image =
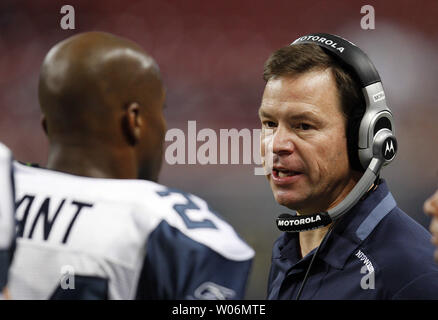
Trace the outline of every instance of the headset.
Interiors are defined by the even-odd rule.
[[[289,45],[312,43],[318,45],[328,54],[341,61],[345,67],[355,75],[361,87],[365,100],[365,113],[360,121],[357,144],[355,146],[361,167],[365,172],[352,190],[338,205],[328,211],[302,216],[287,214],[282,214],[276,219],[277,227],[283,232],[300,232],[318,228],[328,225],[349,211],[365,194],[371,187],[377,178],[382,167],[393,161],[397,152],[397,141],[394,131],[393,116],[386,103],[384,89],[379,75],[375,67],[369,58],[359,47],[347,40],[336,35],[321,33],[314,33],[297,39]]]

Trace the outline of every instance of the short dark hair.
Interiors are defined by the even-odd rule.
[[[342,61],[325,51],[319,46],[315,44],[298,44],[280,48],[271,55],[265,63],[263,77],[266,82],[273,78],[283,76],[293,76],[298,75],[315,70],[323,70],[330,69],[335,80],[341,104],[341,110],[347,122],[347,129],[346,133],[347,137],[350,162],[353,169],[363,171],[358,158],[357,144],[360,121],[365,111],[365,101],[360,84],[355,74],[344,65]]]

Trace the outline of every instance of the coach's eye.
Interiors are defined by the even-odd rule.
[[[312,128],[313,127],[309,124],[305,123],[301,123],[299,124],[298,125],[298,129],[303,130],[308,130]]]
[[[275,122],[271,121],[266,121],[263,123],[265,127],[272,128],[276,127],[277,125]]]

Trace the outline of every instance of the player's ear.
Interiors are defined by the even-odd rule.
[[[124,130],[130,144],[134,145],[137,144],[141,137],[142,119],[140,115],[140,105],[136,102],[131,102],[125,110],[124,121]]]
[[[42,127],[46,135],[48,135],[47,123],[46,119],[44,115],[42,115],[40,120],[41,122]]]

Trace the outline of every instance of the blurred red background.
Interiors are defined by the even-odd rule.
[[[102,1],[17,1],[1,0],[0,12],[0,140],[10,147],[18,160],[45,163],[47,156],[47,142],[41,129],[37,90],[39,67],[47,51],[56,43],[76,33],[93,30],[105,31],[129,38],[143,46],[160,64],[167,90],[167,103],[166,116],[169,128],[180,128],[186,131],[188,120],[196,120],[198,129],[207,128],[259,128],[257,113],[264,86],[262,78],[263,64],[272,51],[289,43],[299,36],[311,32],[323,32],[339,34],[360,46],[374,62],[382,78],[390,108],[394,114],[399,147],[398,158],[383,173],[400,207],[420,223],[427,227],[430,220],[422,213],[422,203],[438,186],[438,111],[437,84],[438,30],[437,26],[438,2],[434,0],[417,2],[398,1],[235,1],[227,0],[219,2],[194,0],[184,1]],[[265,296],[271,249],[274,239],[279,235],[273,220],[283,209],[276,205],[268,185],[263,177],[253,175],[253,165],[169,165],[164,163],[161,175],[161,182],[202,196],[234,226],[242,236],[257,252],[247,293],[248,298],[263,300]],[[367,4],[374,6],[376,22],[374,30],[361,30],[361,7]],[[61,30],[61,6],[71,4],[75,10],[75,30]]]

